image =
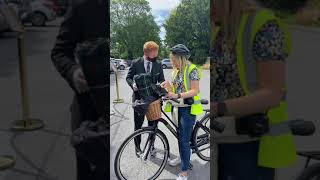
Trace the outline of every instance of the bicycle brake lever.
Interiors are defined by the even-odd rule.
[[[181,102],[177,99],[169,99],[179,104]]]

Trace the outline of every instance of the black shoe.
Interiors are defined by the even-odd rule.
[[[149,151],[151,157],[155,158],[158,151],[158,150],[155,149],[153,145],[150,149],[150,153]]]
[[[136,147],[135,149],[135,153],[138,159],[139,157],[140,159],[142,152],[141,150],[140,147]]]

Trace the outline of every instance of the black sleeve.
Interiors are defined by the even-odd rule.
[[[165,81],[163,69],[161,63],[159,63],[160,71],[159,79],[158,82],[161,83]]]
[[[133,78],[135,74],[136,76],[136,70],[135,61],[133,61],[130,67],[127,75],[126,80],[129,86],[133,89],[132,85],[133,83]]]
[[[77,12],[77,7],[73,2],[69,8],[61,25],[59,33],[56,39],[56,41],[51,53],[51,59],[57,70],[65,80],[69,83],[70,87],[74,89],[74,86],[72,81],[72,77],[74,70],[80,67],[76,61],[74,54],[77,44],[80,40],[81,33],[81,29],[80,20],[76,17],[80,17]]]

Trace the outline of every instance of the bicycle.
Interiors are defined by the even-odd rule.
[[[298,155],[306,158],[305,164],[304,168],[295,179],[296,180],[320,180],[320,162],[310,165],[309,165],[311,160],[316,160],[320,161],[320,151],[301,151],[296,153],[298,154]],[[315,126],[310,120],[308,126],[309,126],[308,131],[307,131],[304,133],[293,133],[296,135],[310,136],[311,135],[315,132]]]
[[[157,125],[152,126],[154,127],[144,127],[136,131],[127,138],[125,140],[121,145],[116,154],[114,167],[117,178],[122,180],[127,179],[143,179],[154,180],[161,174],[165,167],[170,155],[170,146],[167,137],[164,132],[159,129]],[[203,117],[198,121],[196,121],[192,134],[190,142],[192,153],[196,154],[205,161],[210,161],[210,110],[206,109]],[[176,120],[174,115],[172,119],[161,109],[162,114],[164,115],[166,119],[161,118],[157,121],[163,123],[166,128],[178,139],[177,126],[174,122]],[[170,101],[174,107],[175,106],[180,103],[177,99],[169,99],[161,98],[161,106],[166,101]],[[134,139],[139,136],[141,136],[141,151],[135,146]],[[208,100],[201,99],[201,104],[205,105],[209,103]],[[140,163],[140,166],[135,166],[133,161]],[[132,174],[133,169],[137,173]],[[190,163],[190,169],[192,169],[192,165]],[[156,149],[156,154],[154,153]]]
[[[316,160],[320,161],[320,151],[303,151],[296,153],[299,155],[307,158],[305,166],[301,173],[300,173],[296,179],[297,180],[320,180],[320,162],[318,163],[313,164],[309,166],[310,160]]]

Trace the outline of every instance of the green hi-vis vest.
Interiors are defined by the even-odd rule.
[[[294,163],[297,159],[296,150],[292,134],[289,128],[288,123],[287,104],[285,100],[286,94],[286,87],[284,87],[284,94],[282,99],[278,106],[272,108],[267,111],[267,115],[269,119],[270,127],[270,132],[264,135],[260,138],[258,158],[258,165],[265,167],[276,168],[286,167]],[[241,86],[246,95],[250,94],[250,90],[257,87],[256,74],[256,65],[252,55],[252,48],[255,36],[264,24],[271,20],[277,23],[285,35],[285,50],[289,55],[291,48],[291,43],[289,34],[287,28],[282,24],[278,18],[276,18],[272,12],[265,10],[261,10],[252,14],[244,14],[241,18],[237,39],[236,49],[237,61],[237,66],[239,74]],[[215,38],[220,28],[216,28],[216,31],[213,32],[213,38]]]
[[[202,114],[203,110],[200,99],[200,95],[198,93],[197,95],[193,97],[194,102],[191,106],[191,112],[189,112],[193,115],[197,115]],[[184,86],[187,91],[191,89],[189,75],[193,69],[197,68],[197,66],[193,64],[188,64],[184,70]],[[172,112],[172,104],[169,102],[167,102],[164,109],[165,112]],[[178,71],[176,69],[172,74],[173,79],[175,79],[177,75]],[[173,88],[173,92],[175,93],[176,91],[174,85]]]

